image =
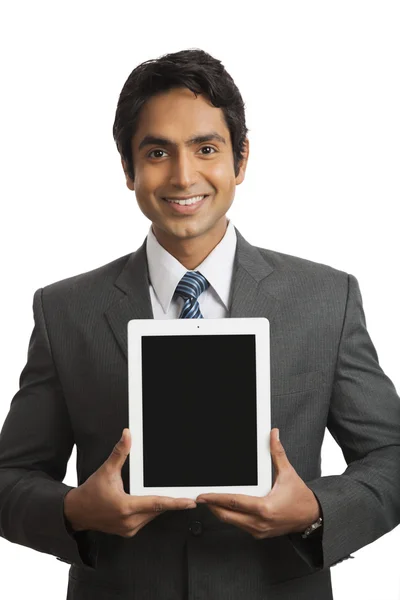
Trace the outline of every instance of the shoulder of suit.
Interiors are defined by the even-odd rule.
[[[324,276],[342,279],[348,277],[348,273],[344,271],[325,264],[316,262],[311,260],[271,250],[263,248],[257,247],[257,249],[268,264],[275,270],[279,272],[283,275],[306,274],[324,277]]]
[[[76,292],[80,295],[86,291],[96,292],[96,288],[103,289],[108,286],[112,288],[115,281],[127,262],[134,253],[131,253],[118,258],[106,264],[91,270],[54,282],[43,287],[43,294],[47,296],[68,296],[72,295]]]
[[[114,283],[125,266],[127,262],[136,252],[133,252],[118,258],[106,264],[91,270],[43,286],[43,294],[48,297],[70,297],[76,294],[80,296],[86,292],[96,293],[96,289],[103,290],[107,287],[114,290]],[[349,278],[347,273],[333,267],[307,259],[260,247],[256,247],[264,259],[274,270],[276,274],[291,279],[298,277],[310,276],[314,278],[324,278],[342,280]]]

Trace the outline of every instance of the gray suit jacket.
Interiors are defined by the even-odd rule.
[[[381,369],[366,327],[357,280],[351,275],[320,264],[249,245],[237,231],[238,239],[230,313],[231,317],[268,317],[271,329],[271,377],[272,427],[279,427],[289,460],[319,499],[325,521],[320,541],[302,540],[299,534],[257,541],[243,530],[217,520],[205,505],[189,511],[166,511],[147,525],[132,539],[91,531],[70,535],[63,514],[63,497],[72,488],[62,483],[72,448],[76,443],[78,483],[84,482],[106,459],[128,423],[127,352],[127,324],[130,319],[152,318],[145,245],[133,253],[95,270],[50,285],[34,293],[34,325],[26,364],[0,436],[0,534],[8,540],[51,554],[71,564],[67,597],[71,600],[143,599],[156,600],[241,600],[332,599],[329,567],[394,528],[400,522],[400,402],[393,385]],[[342,475],[320,477],[321,447],[326,426],[341,447],[349,467]],[[122,470],[125,491],[129,491],[128,460]],[[314,554],[311,544],[320,546]]]

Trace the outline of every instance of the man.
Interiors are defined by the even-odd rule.
[[[249,153],[243,101],[238,89],[220,62],[201,50],[187,50],[141,64],[131,73],[120,95],[113,130],[129,190],[134,191],[140,208],[152,223],[144,244],[135,252],[102,267],[37,290],[34,297],[34,326],[26,365],[0,437],[0,532],[6,539],[45,552],[71,564],[67,598],[178,600],[332,599],[330,567],[394,528],[400,521],[400,402],[392,383],[382,371],[366,328],[358,282],[352,275],[310,261],[251,246],[225,217],[233,201],[236,188],[244,179]],[[271,329],[271,449],[274,471],[274,486],[266,498],[224,494],[203,494],[196,500],[129,496],[128,462],[129,446],[127,381],[127,322],[136,318],[193,318],[268,317]],[[320,453],[326,426],[342,449],[349,468],[340,476],[321,477]],[[77,447],[78,488],[62,483],[74,443]],[[188,287],[196,279],[201,293],[182,294],[182,280]]]

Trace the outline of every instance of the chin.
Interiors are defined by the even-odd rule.
[[[177,238],[182,239],[189,239],[197,237],[201,235],[207,231],[208,230],[203,230],[202,228],[190,227],[191,226],[184,228],[180,228],[171,232],[172,235]]]
[[[182,219],[180,222],[167,222],[155,224],[155,226],[169,236],[182,239],[188,238],[195,237],[205,232],[208,228],[198,223],[187,220],[184,223]]]
[[[192,239],[209,234],[218,230],[221,225],[221,217],[214,221],[209,222],[199,219],[188,219],[176,221],[154,223],[154,227],[162,231],[164,235],[179,240],[185,240]]]

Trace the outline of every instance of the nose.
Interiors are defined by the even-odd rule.
[[[171,161],[171,174],[170,181],[171,185],[181,189],[189,190],[196,181],[197,175],[193,157],[191,157],[189,153],[182,152]]]

